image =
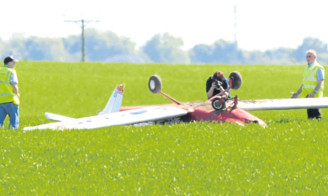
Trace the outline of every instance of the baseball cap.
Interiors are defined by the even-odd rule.
[[[222,79],[223,77],[223,73],[220,71],[218,71],[214,73],[213,78],[216,80]]]
[[[5,56],[4,63],[4,64],[8,64],[10,62],[15,61],[13,62],[18,62],[18,61],[16,58],[15,60],[13,56],[7,56],[6,58]]]

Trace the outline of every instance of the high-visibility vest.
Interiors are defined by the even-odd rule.
[[[12,73],[16,71],[15,70],[11,68],[4,66],[2,67],[0,67],[0,103],[7,103],[12,102],[17,105],[19,105],[19,99],[18,97],[13,91],[12,85],[10,84],[11,76]]]
[[[313,92],[318,84],[317,77],[317,73],[319,69],[320,69],[324,70],[323,65],[322,67],[319,63],[315,62],[309,69],[308,66],[304,69],[303,76],[303,87],[302,91],[305,98],[308,94],[314,93]],[[323,81],[320,88],[317,92],[315,96],[315,98],[322,98],[323,96],[324,83]]]

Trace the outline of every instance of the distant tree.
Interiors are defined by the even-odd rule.
[[[190,52],[190,58],[193,63],[212,63],[213,50],[212,47],[204,44],[200,44],[195,46],[194,46]]]
[[[187,52],[184,51],[180,48],[183,46],[183,42],[181,38],[177,38],[167,33],[163,33],[165,34],[158,34],[152,37],[141,49],[144,54],[148,56],[148,57],[152,62],[159,63],[181,63],[185,64],[190,62]]]
[[[144,62],[144,60],[135,48],[135,43],[131,41],[127,38],[118,36],[115,33],[107,31],[108,32],[100,32],[94,29],[87,29],[85,32],[86,59],[89,61],[114,62]],[[63,40],[64,44],[67,49],[70,53],[74,55],[74,57],[79,56],[79,60],[81,57],[81,40],[80,36],[71,36]]]
[[[272,60],[264,52],[260,51],[245,51],[243,52],[244,58],[244,63],[247,64],[271,64]]]
[[[319,53],[327,53],[328,51],[327,44],[322,42],[320,39],[308,37],[304,39],[302,44],[294,51],[293,56],[294,57],[295,57],[298,62],[304,62],[305,60],[305,52],[310,49],[314,49],[315,50]]]
[[[243,55],[241,51],[239,50],[238,49],[237,44],[233,42],[229,42],[222,40],[218,40],[220,41],[215,42],[213,46],[213,58],[215,61],[215,63],[222,63],[233,64],[242,63],[243,61]]]
[[[293,57],[293,53],[295,50],[296,49],[286,48],[278,48],[276,49],[268,50],[264,52],[265,56],[267,56],[267,58],[268,62],[262,62],[265,64],[297,64],[297,60]]]
[[[233,64],[242,63],[243,61],[243,55],[242,51],[238,49],[237,44],[233,42],[228,42],[223,40],[219,40],[209,46],[204,44],[197,45],[193,47],[190,53],[191,58],[192,62],[199,63],[222,63]]]
[[[12,35],[11,39],[4,43],[5,48],[4,48],[2,52],[5,55],[3,56],[13,55],[17,58],[22,59],[26,59],[27,55],[27,53],[25,49],[25,43],[26,39],[23,34],[16,33]]]
[[[239,49],[236,43],[222,40],[219,40],[210,45],[202,44],[197,45],[187,52],[182,49],[183,41],[181,38],[177,38],[167,33],[154,35],[142,48],[136,50],[136,44],[128,38],[120,36],[110,31],[101,32],[94,29],[87,29],[85,33],[86,39],[86,59],[89,61],[112,62],[127,62],[142,63],[146,62],[167,63],[179,63],[183,64],[194,63],[214,63],[237,64],[305,64],[305,52],[309,49],[315,49],[318,53],[318,61],[322,64],[328,64],[328,45],[317,38],[305,38],[300,46],[295,49],[287,48],[278,48],[265,51],[244,51]],[[80,35],[75,35],[62,38],[54,38],[26,37],[23,34],[17,33],[12,35],[12,38],[6,41],[0,39],[0,55],[3,56],[13,55],[22,60],[45,61],[70,61],[68,62],[80,61],[81,57],[81,39]]]
[[[9,54],[5,54],[6,52],[7,46],[6,48],[7,43],[1,39],[0,40],[0,57],[2,58],[8,55]]]
[[[38,61],[46,60],[47,61],[66,61],[69,59],[69,55],[65,49],[62,39],[58,38],[47,38],[29,37],[25,42],[25,49],[29,60]]]
[[[123,55],[128,56],[135,55],[138,53],[135,49],[135,43],[134,43],[127,38],[117,36],[115,33],[111,32],[100,32],[93,29],[90,29],[86,31],[86,43],[87,59],[89,59],[92,61],[109,61],[107,60],[116,56],[121,56]]]
[[[21,34],[14,34],[11,39],[4,43],[5,47],[2,50],[0,46],[1,53],[5,56],[13,55],[17,58],[23,60],[28,60],[39,61],[43,60],[50,61],[65,61],[69,59],[69,55],[65,49],[61,38],[48,38],[32,37],[26,38]]]
[[[81,37],[76,35],[72,35],[65,38],[62,38],[64,46],[66,50],[70,55],[71,57],[70,61],[80,61],[81,59]]]

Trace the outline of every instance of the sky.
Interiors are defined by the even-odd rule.
[[[264,50],[282,47],[296,48],[307,37],[316,37],[328,44],[328,12],[328,0],[314,0],[310,1],[300,0],[51,0],[11,0],[1,2],[0,21],[0,39],[7,40],[18,35],[48,37],[63,37],[69,35],[80,34],[80,27],[78,23],[70,23],[64,21],[81,19],[90,20],[99,20],[99,22],[89,23],[85,28],[95,28],[102,31],[111,31],[121,36],[127,37],[136,43],[137,47],[144,45],[155,34],[167,32],[176,37],[182,38],[184,42],[183,49],[187,50],[198,44],[211,44],[220,39],[228,41],[234,41],[234,35],[236,31],[238,47],[245,50]],[[237,24],[235,29],[234,5],[237,5],[236,14],[236,20]]]

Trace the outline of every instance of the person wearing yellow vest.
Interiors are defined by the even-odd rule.
[[[12,57],[6,57],[4,60],[4,66],[0,68],[0,126],[3,127],[4,121],[7,115],[9,116],[10,120],[9,128],[12,128],[17,129],[19,126],[19,98],[20,96],[18,86],[18,81],[17,74],[15,68],[17,60]]]
[[[308,64],[309,65],[305,67],[303,74],[303,80],[302,84],[299,89],[296,93],[293,93],[291,98],[297,98],[299,94],[303,93],[302,94],[302,96],[308,98],[323,98],[324,80],[325,75],[323,66],[321,65],[316,61],[317,55],[315,50],[311,49],[306,52],[306,59]],[[321,119],[320,109],[307,109],[308,119],[314,119],[312,118]]]

